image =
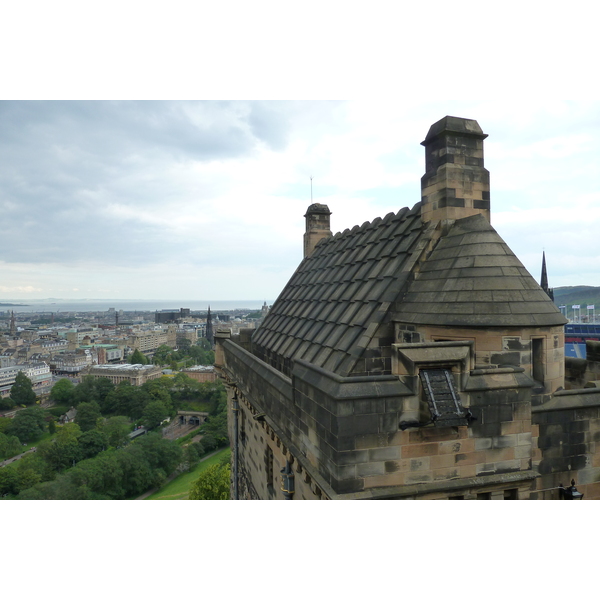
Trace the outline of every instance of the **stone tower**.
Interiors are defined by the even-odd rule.
[[[490,222],[490,196],[489,173],[484,167],[483,141],[486,137],[476,120],[447,116],[431,126],[425,139],[421,144],[425,147],[426,161],[426,174],[421,178],[422,198],[422,222],[454,220],[482,213]]]
[[[310,255],[313,251],[316,245],[321,239],[332,236],[330,225],[330,215],[332,214],[327,205],[315,203],[309,206],[305,215],[306,223],[306,232],[304,235],[304,258]]]

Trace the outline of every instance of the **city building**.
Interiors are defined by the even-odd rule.
[[[484,134],[477,121],[447,116],[431,126],[425,140],[425,173],[421,181],[421,202],[332,236],[328,206],[311,204],[306,214],[305,257],[257,330],[234,336],[229,330],[216,331],[216,368],[228,387],[233,498],[282,499],[555,499],[573,496],[570,481],[588,498],[600,498],[600,454],[594,441],[600,436],[600,389],[565,389],[564,317],[491,225],[489,173],[484,167]]]
[[[197,381],[202,383],[209,382],[211,383],[217,381],[217,374],[213,365],[209,366],[198,365],[196,366],[190,367],[182,370],[182,372],[189,376],[191,378]]]
[[[154,365],[126,364],[106,364],[93,366],[87,369],[86,373],[96,377],[103,377],[111,380],[113,384],[117,385],[122,382],[128,382],[132,385],[136,386],[140,386],[149,381],[162,377],[162,367]]]
[[[4,397],[8,396],[19,372],[23,372],[32,382],[33,389],[39,393],[40,389],[49,386],[52,381],[52,377],[49,365],[43,362],[24,365],[17,365],[8,367],[0,368],[0,396]]]

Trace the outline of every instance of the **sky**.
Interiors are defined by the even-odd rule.
[[[399,105],[388,101],[0,101],[0,207],[3,233],[0,254],[0,298],[157,298],[274,299],[301,260],[305,210],[312,200],[329,205],[333,233],[414,204],[420,200],[420,179],[424,172],[424,148],[420,145],[430,125],[447,114],[476,119],[486,134],[485,163],[491,178],[492,224],[537,280],[545,249],[551,286],[600,285],[598,233],[600,229],[600,192],[598,185],[599,102],[549,100],[543,106],[517,99],[511,104],[491,100],[451,101]]]
[[[501,13],[483,12],[478,3],[438,4],[440,20],[431,17],[431,7],[407,7],[393,19],[382,18],[394,3],[376,2],[368,14],[351,3],[341,15],[329,6],[308,2],[285,35],[271,26],[287,14],[276,12],[247,33],[242,25],[252,14],[242,3],[220,36],[205,25],[227,13],[208,7],[200,34],[182,18],[171,31],[172,21],[158,11],[128,12],[136,3],[123,4],[123,15],[138,19],[139,49],[131,45],[124,24],[114,25],[110,45],[105,40],[111,12],[94,14],[99,26],[82,34],[61,23],[49,34],[41,23],[54,14],[43,3],[29,39],[37,38],[33,51],[24,39],[10,36],[2,44],[18,43],[18,61],[7,61],[0,103],[0,300],[54,298],[275,300],[301,260],[305,210],[312,201],[329,205],[333,233],[418,203],[424,166],[423,140],[430,125],[446,115],[476,119],[486,134],[484,163],[491,176],[492,224],[538,281],[545,249],[551,286],[599,285],[600,190],[598,186],[600,98],[592,93],[593,27],[580,13],[556,15],[521,6],[516,21],[508,9]],[[74,36],[85,51],[76,53],[61,34]],[[167,43],[156,43],[157,26],[166,34]],[[337,23],[336,37],[327,36],[327,24]],[[278,3],[258,3],[276,10]],[[216,60],[201,60],[210,51]],[[458,5],[471,9],[457,14]]]

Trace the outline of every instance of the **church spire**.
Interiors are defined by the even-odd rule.
[[[210,307],[209,305],[208,309],[206,325],[206,338],[209,342],[212,349],[214,346],[214,337],[212,321]]]
[[[548,280],[546,262],[545,255],[545,251],[543,251],[541,278],[540,286],[543,290],[549,297],[550,299],[554,301],[553,289],[548,287]]]

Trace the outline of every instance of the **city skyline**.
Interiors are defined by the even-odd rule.
[[[3,210],[4,232],[0,264],[0,299],[77,298],[167,299],[216,297],[225,300],[275,298],[302,259],[303,216],[311,200],[311,176],[313,201],[329,205],[333,233],[415,204],[420,198],[420,179],[425,170],[422,142],[430,124],[447,114],[476,119],[487,135],[485,165],[490,172],[492,224],[538,281],[543,250],[546,254],[550,286],[600,285],[595,231],[600,224],[600,196],[595,185],[596,143],[600,123],[598,102],[549,100],[543,103],[521,99],[496,101],[374,102],[365,101],[225,102],[90,102],[1,101],[0,124],[5,134],[0,140],[0,202]]]

